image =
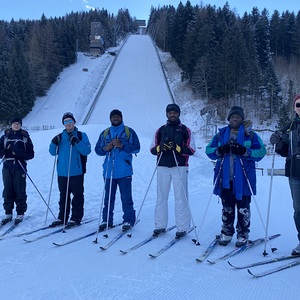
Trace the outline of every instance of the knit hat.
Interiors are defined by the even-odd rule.
[[[166,108],[166,113],[171,112],[169,111],[174,111],[179,113],[180,116],[180,108],[177,104],[173,103],[172,104],[168,104]]]
[[[115,109],[111,111],[110,114],[110,118],[111,120],[112,116],[117,115],[121,117],[122,119],[123,117],[122,116],[122,112],[120,110],[116,109]]]
[[[296,100],[300,99],[300,94],[299,94],[297,95],[296,95],[293,101],[293,108],[295,105]]]
[[[14,122],[18,122],[22,127],[22,119],[19,117],[13,117],[11,120],[11,124],[16,123]]]
[[[67,118],[69,118],[73,119],[74,123],[76,123],[76,121],[72,113],[71,112],[68,112],[64,113],[64,114],[62,118],[62,124],[64,124],[64,120]]]
[[[227,119],[229,122],[229,118],[230,119],[232,115],[238,115],[242,117],[244,120],[244,112],[242,107],[238,106],[233,106],[230,111],[228,116]]]

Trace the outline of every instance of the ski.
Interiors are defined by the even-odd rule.
[[[42,227],[35,229],[34,229],[30,231],[25,232],[18,234],[17,234],[11,237],[21,237],[25,235],[28,235],[39,232],[40,231],[42,231],[53,228],[55,227],[51,227],[48,225],[49,226]],[[56,227],[63,226],[61,225],[56,225],[58,226],[54,226]]]
[[[156,258],[169,249],[175,244],[183,238],[186,236],[180,238],[176,238],[176,237],[168,243],[158,251],[157,252],[153,254],[149,254],[150,257],[155,258]],[[195,228],[193,227],[188,230],[187,234],[194,230]]]
[[[102,250],[106,250],[119,240],[123,236],[128,233],[128,229],[127,231],[122,231],[113,238],[109,243],[104,246],[100,246],[101,251]]]
[[[56,246],[64,246],[81,240],[91,236],[97,233],[97,229],[96,231],[91,232],[87,234],[81,236],[65,242],[59,243],[54,242],[52,243]],[[108,229],[110,229],[114,228],[123,224],[124,223],[120,223],[120,224],[115,225],[110,228]]]
[[[122,236],[126,234],[129,236],[127,237],[131,237],[131,234],[127,234],[130,230],[131,231],[133,227],[129,229],[124,231],[123,230],[112,239],[109,243],[104,246],[100,246],[101,251],[102,250],[106,250],[119,240],[119,239],[123,237]],[[134,225],[134,226],[138,223],[139,223],[140,220],[137,220]],[[106,236],[104,235],[106,238],[107,236],[106,234]]]
[[[173,225],[165,230],[164,232],[159,234],[160,235],[152,235],[147,238],[139,243],[126,250],[120,250],[121,253],[126,254],[135,250],[146,244],[151,241],[173,229],[177,226]]]
[[[207,260],[210,264],[214,264],[220,261],[226,260],[227,259],[253,247],[263,243],[265,240],[264,238],[260,238],[252,241],[250,241],[245,245],[241,247],[237,248],[236,248],[223,256],[218,258],[217,259],[213,261],[211,260]],[[280,234],[276,234],[268,237],[269,240],[276,238],[280,236]]]
[[[248,273],[254,277],[257,278],[263,277],[281,271],[295,266],[300,265],[300,261],[298,260],[299,261],[294,261],[290,263],[274,268],[260,273],[254,273],[249,269],[247,269]]]
[[[218,244],[220,236],[218,234],[215,238],[210,244],[207,248],[203,253],[202,255],[201,255],[197,258],[196,259],[197,262],[203,262],[212,252]]]
[[[284,256],[279,257],[275,258],[272,258],[267,260],[263,260],[258,262],[251,263],[247,265],[237,266],[233,265],[230,261],[227,261],[230,266],[236,269],[245,269],[252,268],[252,267],[264,265],[272,263],[277,262],[283,261],[295,258],[300,257],[300,255],[286,255]]]
[[[17,227],[18,227],[18,226],[21,222],[16,224],[15,223],[12,225],[5,231],[0,235],[0,238],[2,238],[6,236],[6,235],[10,233]],[[25,216],[23,220],[22,221],[22,222],[28,219],[29,219],[30,216]]]
[[[24,238],[23,240],[26,242],[34,242],[36,241],[50,236],[61,232],[64,232],[64,230],[68,230],[74,228],[75,228],[82,225],[87,224],[96,220],[97,219],[93,219],[91,220],[90,220],[83,222],[79,225],[75,225],[71,227],[64,226],[66,227],[64,228],[60,228],[58,229],[39,236],[31,239]]]

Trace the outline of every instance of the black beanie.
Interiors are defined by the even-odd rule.
[[[244,112],[242,107],[238,106],[233,106],[230,111],[228,116],[227,119],[229,122],[229,118],[230,119],[232,115],[238,115],[242,117],[244,121]]]
[[[166,108],[166,113],[171,112],[169,111],[174,111],[179,113],[180,116],[180,108],[177,104],[173,103],[174,104],[168,104]]]
[[[16,123],[14,122],[18,122],[22,127],[22,119],[19,117],[15,117],[11,119],[11,124]]]
[[[122,112],[120,110],[116,109],[115,109],[111,111],[110,114],[110,120],[112,116],[117,115],[121,117],[122,119]]]
[[[76,123],[76,121],[72,113],[71,112],[68,112],[64,113],[64,114],[62,118],[62,124],[64,124],[64,120],[67,118],[69,118],[73,119],[74,123]]]

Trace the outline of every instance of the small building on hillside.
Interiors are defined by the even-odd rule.
[[[145,34],[146,32],[146,20],[135,20],[135,24],[138,28],[138,33],[141,34]]]
[[[102,26],[101,22],[91,22],[91,26],[90,43],[90,53],[94,55],[101,55],[103,52],[104,54],[104,41],[102,35]]]

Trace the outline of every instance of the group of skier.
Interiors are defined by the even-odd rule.
[[[213,192],[222,199],[222,225],[219,244],[225,246],[231,242],[235,231],[237,235],[236,248],[248,244],[250,228],[250,210],[251,196],[256,194],[256,177],[255,162],[262,160],[266,153],[266,149],[260,137],[252,128],[252,122],[245,120],[243,107],[232,106],[227,118],[229,124],[218,131],[206,147],[206,155],[215,162]],[[152,235],[159,235],[166,231],[168,223],[168,201],[171,182],[174,190],[175,208],[176,238],[181,238],[189,232],[192,218],[188,198],[188,159],[197,151],[192,131],[180,121],[180,107],[174,103],[166,106],[167,122],[156,130],[150,150],[157,158],[156,166],[157,172],[157,198],[154,214],[155,227]],[[132,191],[132,156],[140,151],[139,138],[133,129],[124,125],[122,112],[115,108],[109,115],[111,126],[101,132],[95,147],[96,154],[105,157],[103,165],[104,192],[102,212],[102,222],[99,227],[99,231],[106,230],[114,226],[114,211],[117,187],[120,192],[123,214],[122,230],[127,231],[135,225],[136,221]],[[61,118],[65,129],[51,140],[49,151],[57,160],[58,187],[60,192],[58,217],[50,226],[65,225],[72,226],[80,224],[84,214],[84,179],[87,157],[91,152],[91,146],[87,134],[77,130],[75,117],[69,111]],[[22,129],[22,119],[13,117],[10,129],[6,130],[0,140],[0,153],[3,165],[3,178],[4,188],[3,192],[5,216],[1,221],[2,225],[12,221],[15,203],[17,215],[15,219],[16,224],[22,221],[27,208],[26,181],[26,161],[34,157],[33,145],[28,132]],[[286,157],[286,176],[288,177],[293,201],[295,224],[300,242],[300,94],[292,101],[296,116],[285,128],[272,134],[270,140],[278,154]],[[293,255],[300,255],[300,243],[292,252]]]

